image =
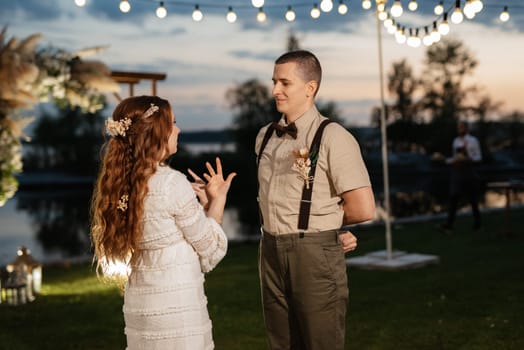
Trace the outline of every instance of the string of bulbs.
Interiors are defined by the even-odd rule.
[[[401,1],[395,0],[390,8],[387,7],[387,0],[375,0],[376,6],[376,14],[383,23],[388,33],[394,35],[398,44],[406,44],[411,47],[429,46],[439,41],[441,37],[447,35],[450,31],[448,19],[455,24],[463,23],[464,17],[471,21],[484,7],[482,0],[456,0],[448,9],[444,9],[444,2],[440,0],[434,8],[434,13],[437,17],[431,24],[419,27],[412,27],[404,25],[397,21],[404,11]],[[331,12],[335,7],[333,0],[321,0],[320,3],[296,3],[292,5],[287,5],[284,14],[285,21],[292,22],[297,18],[294,8],[311,6],[309,14],[312,19],[318,19],[322,12]],[[165,3],[169,2],[174,4],[192,6],[192,19],[196,22],[201,22],[205,17],[200,5],[192,2],[176,0],[160,1],[152,0],[158,5],[155,11],[156,16],[161,19],[166,18],[168,13]],[[282,7],[282,4],[266,5],[264,0],[251,0],[251,4],[236,5],[235,8],[257,8],[256,20],[261,23],[267,21],[267,15],[263,8],[275,7]],[[228,23],[235,23],[238,17],[232,6],[227,6],[226,19]],[[126,13],[130,12],[131,8],[130,0],[119,0],[119,8],[121,12]],[[338,0],[337,11],[340,15],[348,14],[348,7],[344,0]],[[502,10],[499,15],[499,21],[504,22],[509,21],[510,17],[508,6],[503,6]],[[407,5],[408,10],[414,12],[419,8],[416,0],[410,0]],[[361,5],[364,10],[369,10],[373,7],[372,0],[361,0]],[[224,4],[210,3],[203,6],[209,8],[223,8]],[[86,6],[87,0],[73,0],[78,7]]]

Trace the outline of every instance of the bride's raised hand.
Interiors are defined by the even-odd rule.
[[[206,209],[209,203],[209,200],[206,193],[206,182],[190,169],[188,169],[189,174],[191,175],[194,180],[191,184],[192,187],[199,200],[200,204]]]
[[[206,187],[206,193],[209,200],[212,200],[219,197],[226,197],[232,181],[237,174],[235,173],[230,173],[225,180],[223,174],[222,165],[219,157],[216,157],[216,171],[209,162],[206,162],[206,166],[208,170],[209,174],[205,173],[203,175],[207,182]]]

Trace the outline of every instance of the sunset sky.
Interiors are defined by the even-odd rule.
[[[318,99],[336,102],[347,125],[369,125],[371,107],[379,104],[380,94],[378,68],[377,27],[373,11],[362,9],[360,0],[345,1],[349,8],[348,14],[340,16],[335,9],[315,20],[308,15],[315,1],[266,0],[265,8],[268,18],[262,25],[255,20],[257,11],[249,0],[215,1],[164,1],[169,14],[162,20],[154,15],[159,2],[147,0],[130,0],[132,10],[125,15],[118,8],[119,0],[87,0],[86,7],[77,7],[73,0],[18,0],[0,2],[0,24],[7,27],[7,37],[24,38],[35,33],[42,33],[41,46],[51,45],[72,52],[94,46],[108,46],[107,50],[88,58],[102,61],[114,70],[123,70],[167,73],[167,79],[158,85],[158,94],[172,101],[179,126],[184,130],[220,129],[232,126],[232,113],[224,99],[227,89],[254,77],[270,87],[274,59],[285,51],[287,37],[292,30],[298,38],[302,48],[310,50],[318,56],[323,67],[324,75]],[[494,100],[503,102],[502,113],[517,110],[524,111],[524,4],[519,0],[484,0],[484,10],[472,20],[465,20],[460,24],[451,24],[450,36],[461,40],[480,62],[470,82],[481,85]],[[405,58],[417,74],[422,71],[425,47],[414,48],[398,44],[381,24],[384,69],[386,75],[395,61]],[[415,13],[407,9],[407,1],[402,1],[404,13],[397,21],[408,27],[423,27],[438,19],[432,9],[439,1],[418,0],[419,8]],[[200,22],[192,21],[191,13],[198,2],[205,18]],[[286,22],[284,15],[288,5],[292,5],[298,18],[293,22]],[[497,18],[505,4],[510,8],[510,21],[503,23]],[[232,6],[238,17],[235,23],[229,24],[225,18],[228,6]],[[150,84],[144,83],[134,89],[137,94],[150,92]],[[456,1],[444,1],[444,8],[449,9]],[[122,96],[127,96],[127,87],[122,86]],[[111,108],[117,102],[110,96]]]

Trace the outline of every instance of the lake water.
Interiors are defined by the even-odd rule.
[[[89,225],[88,206],[91,193],[89,189],[72,189],[65,191],[20,191],[2,207],[0,207],[0,266],[5,265],[16,257],[17,248],[22,245],[30,249],[33,256],[41,262],[52,262],[66,260],[83,260],[92,258],[89,237]],[[223,227],[230,240],[239,240],[244,239],[236,208],[227,208],[224,214]]]
[[[89,188],[79,186],[61,190],[21,190],[0,209],[0,266],[4,265],[16,257],[17,248],[22,245],[30,249],[33,256],[38,260],[44,262],[50,262],[68,259],[90,259],[92,255],[90,248],[88,207],[91,193]],[[256,229],[258,225],[258,220],[256,210],[247,211],[244,204],[241,208],[231,207],[226,209],[224,217],[224,228],[230,240],[241,240],[256,237]],[[398,211],[401,207],[406,216],[421,214],[428,214],[420,211],[436,210],[443,207],[439,200],[429,195],[421,195],[419,191],[410,193],[397,191],[392,194],[392,206],[396,211],[397,217],[403,216]],[[503,207],[505,203],[505,198],[502,192],[487,191],[484,195],[482,207],[486,208]],[[514,197],[513,203],[524,203],[524,194],[520,193]]]

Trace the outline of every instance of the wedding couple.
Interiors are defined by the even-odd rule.
[[[318,112],[314,103],[321,81],[321,65],[311,52],[299,50],[285,53],[275,61],[273,76],[273,94],[281,119],[262,128],[256,139],[256,147],[262,234],[260,239],[259,268],[264,320],[270,349],[290,349],[335,350],[344,348],[348,288],[344,253],[356,249],[356,237],[341,226],[371,220],[374,216],[374,199],[368,175],[356,139],[337,123],[332,123]],[[206,163],[207,173],[200,176],[189,170],[194,182],[190,183],[184,174],[168,167],[165,162],[168,156],[176,152],[179,130],[169,102],[158,97],[142,96],[125,99],[116,108],[106,127],[111,137],[104,146],[105,152],[92,203],[92,236],[97,264],[102,270],[108,261],[126,261],[132,269],[126,283],[123,309],[128,349],[213,349],[214,345],[204,289],[204,274],[212,270],[227,253],[227,240],[221,225],[227,194],[236,173],[224,177],[220,158],[213,165]]]

